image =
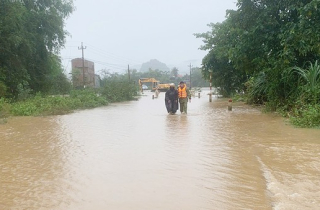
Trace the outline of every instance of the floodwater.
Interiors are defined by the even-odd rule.
[[[242,104],[235,104],[232,112],[227,112],[227,101],[214,98],[213,102],[209,104],[206,92],[202,92],[202,98],[194,98],[188,105],[188,115],[168,115],[165,109],[163,92],[158,99],[152,100],[152,93],[148,92],[138,101],[119,103],[91,110],[78,111],[70,115],[47,117],[20,117],[9,119],[8,123],[0,126],[0,209],[14,209],[109,210],[177,210],[264,209],[288,210],[295,209],[320,209],[320,130],[292,128],[283,118],[270,114],[265,114],[258,110]]]

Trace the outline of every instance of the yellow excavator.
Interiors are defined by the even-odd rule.
[[[164,83],[160,83],[160,85],[159,83],[157,87],[160,92],[165,92],[170,88],[170,84]]]
[[[141,92],[143,92],[143,90],[142,86],[146,83],[151,83],[150,89],[152,90],[150,91],[155,91],[157,89],[162,92],[163,92],[167,91],[170,87],[170,84],[163,84],[159,82],[161,81],[159,81],[154,78],[140,78],[139,80],[139,84]]]

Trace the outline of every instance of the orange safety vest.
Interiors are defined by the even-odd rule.
[[[181,89],[181,87],[178,88],[179,98],[187,98],[187,96],[186,85],[185,87]]]

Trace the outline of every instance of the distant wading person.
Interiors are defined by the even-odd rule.
[[[183,113],[187,114],[187,108],[188,98],[191,102],[191,96],[190,92],[187,88],[185,83],[182,80],[179,85],[178,92],[179,101],[180,105],[180,112]]]
[[[155,91],[155,97],[158,98],[160,92],[159,91],[158,86]]]
[[[178,109],[178,91],[175,89],[175,85],[172,83],[171,82],[169,90],[166,91],[165,98],[165,102],[166,108],[169,114],[175,114]]]

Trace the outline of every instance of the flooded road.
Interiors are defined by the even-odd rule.
[[[37,118],[22,117],[10,119],[8,123],[0,126],[0,209],[21,209],[102,210],[106,209],[125,210],[142,210],[157,209],[161,210],[230,209],[282,209],[320,209],[320,130],[298,129],[287,125],[283,118],[264,113],[243,104],[234,105],[233,112],[227,112],[227,102],[216,99],[210,104],[208,98],[204,91],[200,99],[194,97],[188,105],[188,115],[167,115],[164,103],[164,93],[158,99],[152,100],[151,93],[147,93],[138,101],[115,104],[91,110],[79,111],[69,115]]]

